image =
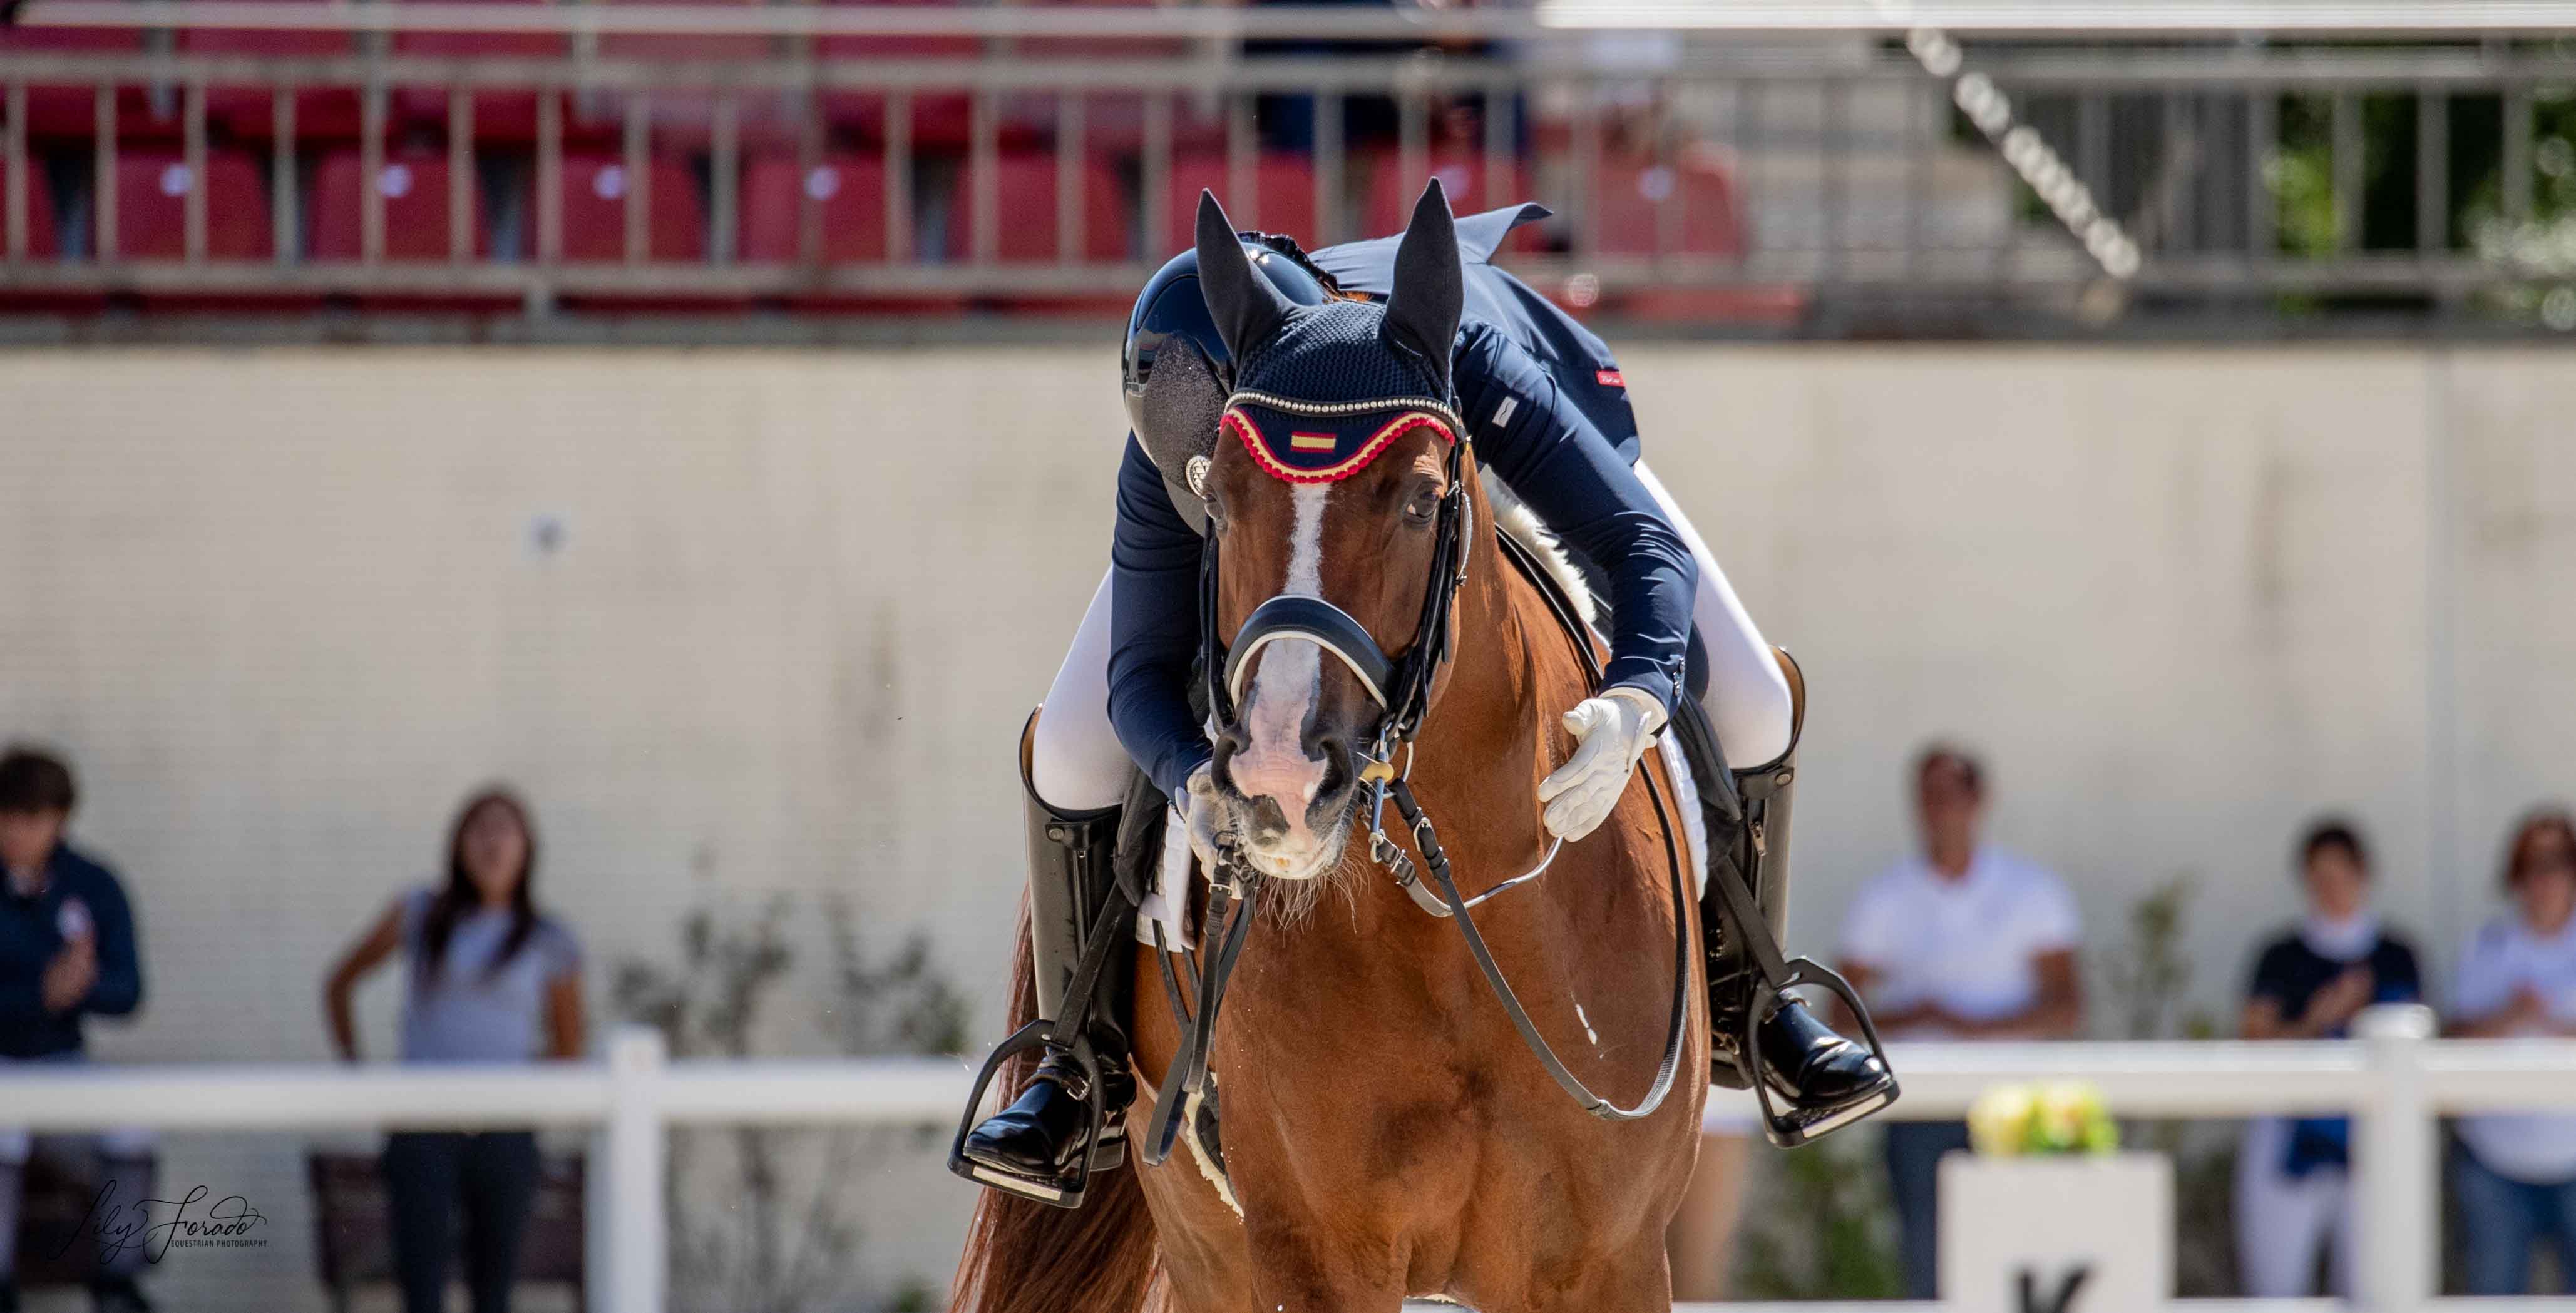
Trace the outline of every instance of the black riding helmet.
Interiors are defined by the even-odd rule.
[[[1195,249],[1171,258],[1144,286],[1130,315],[1122,354],[1123,394],[1133,432],[1162,475],[1176,506],[1195,528],[1204,529],[1204,512],[1189,475],[1189,461],[1211,454],[1225,401],[1232,391],[1233,362],[1202,296]],[[1294,241],[1282,235],[1239,234],[1250,261],[1287,299],[1302,305],[1320,305],[1334,295],[1329,277],[1316,270]]]

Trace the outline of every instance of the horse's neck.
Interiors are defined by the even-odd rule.
[[[1508,833],[1530,832],[1524,843],[1535,842],[1538,808],[1531,789],[1542,770],[1533,772],[1550,739],[1546,720],[1572,707],[1582,696],[1581,675],[1542,598],[1505,558],[1490,515],[1481,515],[1468,575],[1456,603],[1456,632],[1445,687],[1425,719],[1419,739],[1423,770],[1415,776],[1419,792],[1473,801]]]

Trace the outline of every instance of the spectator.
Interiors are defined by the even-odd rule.
[[[2489,921],[2469,938],[2459,957],[2451,1034],[2472,1037],[2576,1037],[2576,826],[2565,811],[2551,809],[2524,818],[2507,850],[2503,879],[2514,909]],[[2576,1118],[2561,1114],[2492,1113],[2460,1118],[2456,1188],[2464,1232],[2469,1293],[2480,1295],[2530,1294],[2530,1251],[2540,1234],[2550,1235],[2561,1274],[2576,1274]]]
[[[2311,826],[2299,846],[2299,868],[2309,908],[2298,926],[2267,943],[2257,961],[2243,1014],[2242,1035],[2251,1040],[2342,1038],[2355,1014],[2373,1004],[2419,1002],[2423,997],[2416,954],[2407,941],[2387,932],[2369,898],[2372,873],[2366,847],[2352,825],[2328,818]],[[2246,1295],[2278,1300],[2313,1295],[2318,1250],[2329,1233],[2334,1237],[2331,1293],[2348,1299],[2353,1291],[2347,1119],[2272,1117],[2250,1122],[2239,1151],[2236,1189],[2239,1260]]]
[[[131,1015],[143,997],[134,923],[121,883],[111,871],[71,846],[63,836],[77,799],[73,776],[62,760],[42,751],[16,745],[0,756],[0,867],[5,867],[5,887],[0,887],[0,1065],[85,1062],[83,1014]],[[130,1210],[151,1194],[153,1139],[146,1130],[113,1130],[93,1136],[44,1137],[90,1160],[101,1197],[128,1222],[144,1220]],[[12,1270],[25,1169],[37,1141],[27,1130],[0,1129],[0,1313],[15,1313],[19,1303]],[[100,1268],[92,1280],[92,1305],[102,1313],[137,1313],[150,1308],[136,1282],[146,1252],[140,1245],[102,1246]]]
[[[2071,1036],[2080,1024],[2082,1002],[2075,956],[2081,927],[2071,894],[2053,874],[1979,841],[1979,828],[1986,796],[1983,769],[1976,759],[1956,747],[1933,745],[1917,759],[1915,778],[1925,854],[1902,861],[1861,888],[1846,918],[1842,970],[1870,1007],[1884,1037],[1912,1040],[2052,1039]],[[1891,1122],[1886,1129],[1885,1153],[1900,1229],[1901,1257],[1908,1298],[1936,1298],[1937,1168],[1941,1156],[1970,1142],[1963,1122]]]
[[[345,1061],[359,1058],[349,999],[355,983],[401,948],[410,964],[401,1027],[402,1061],[516,1063],[542,1058],[577,1059],[584,1048],[579,948],[569,930],[537,910],[533,895],[537,843],[527,809],[513,794],[494,788],[468,799],[450,832],[447,880],[400,896],[333,969],[326,984],[328,1022],[334,1046]],[[391,1202],[396,1271],[407,1313],[441,1313],[457,1210],[462,1208],[466,1275],[475,1313],[506,1313],[539,1165],[534,1133],[526,1130],[396,1132],[388,1136],[383,1165]]]

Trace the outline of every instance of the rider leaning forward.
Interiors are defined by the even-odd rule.
[[[1578,842],[1606,818],[1681,697],[1698,701],[1726,760],[1701,735],[1681,734],[1701,794],[1738,800],[1708,814],[1711,894],[1701,900],[1710,964],[1713,1081],[1733,1089],[1763,1081],[1774,1098],[1767,1126],[1775,1141],[1794,1144],[1859,1120],[1892,1100],[1895,1082],[1882,1061],[1779,992],[1777,934],[1785,903],[1789,769],[1804,706],[1795,666],[1765,642],[1697,533],[1644,463],[1620,368],[1598,338],[1488,258],[1512,228],[1549,213],[1527,204],[1457,221],[1467,298],[1453,352],[1455,411],[1470,424],[1477,454],[1605,586],[1611,654],[1599,690],[1563,713],[1577,750],[1537,786],[1548,831]],[[1135,770],[1175,802],[1203,854],[1219,817],[1208,735],[1188,696],[1201,641],[1200,570],[1206,510],[1192,488],[1232,387],[1232,360],[1201,294],[1195,251],[1171,259],[1143,289],[1127,326],[1123,388],[1132,424],[1120,471],[1112,560],[1023,745],[1038,1016],[1064,1016],[1066,997]],[[1015,1102],[977,1126],[962,1147],[978,1179],[1039,1198],[1087,1151],[1095,1171],[1123,1161],[1123,1108],[1134,1091],[1119,1008],[1101,1007],[1089,1031],[1104,1072],[1105,1126],[1091,1125],[1080,1067],[1055,1046]],[[1287,236],[1244,233],[1253,266],[1294,303],[1385,296],[1393,279],[1395,236],[1304,252]],[[1225,786],[1296,807],[1296,782],[1235,770]],[[1738,881],[1762,915],[1752,923],[1730,913],[1715,882]],[[1763,1006],[1745,1053],[1748,1008]],[[1762,763],[1730,772],[1725,760]]]

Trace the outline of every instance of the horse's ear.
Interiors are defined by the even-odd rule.
[[[1246,349],[1264,340],[1286,319],[1295,305],[1252,265],[1220,204],[1211,192],[1203,189],[1197,215],[1195,241],[1202,295],[1230,354],[1239,362]]]
[[[1421,355],[1445,394],[1450,385],[1452,349],[1463,309],[1463,271],[1453,216],[1440,181],[1435,177],[1422,193],[1398,248],[1391,291],[1386,306],[1386,330]]]

